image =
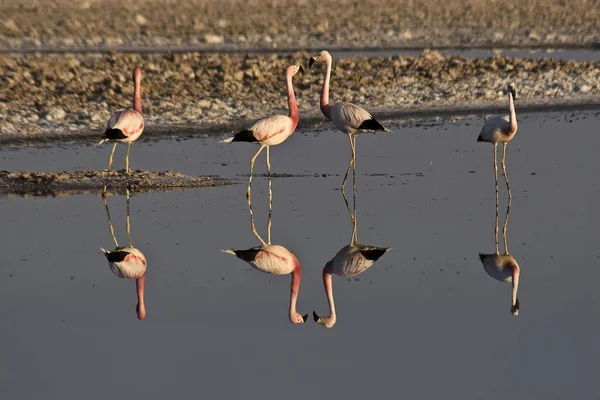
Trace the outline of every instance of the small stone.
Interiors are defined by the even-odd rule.
[[[242,81],[244,77],[244,71],[237,71],[234,75],[234,79],[239,80],[237,81]]]
[[[209,34],[205,34],[203,38],[204,38],[204,41],[209,44],[223,44],[224,42],[224,37],[221,35]]]
[[[140,26],[143,26],[147,24],[147,19],[141,14],[137,14],[135,18],[136,23]]]
[[[60,107],[54,107],[49,110],[50,111],[43,113],[42,118],[48,121],[52,121],[61,120],[65,118],[66,116],[66,112]]]
[[[4,21],[3,25],[5,29],[12,33],[18,33],[19,31],[19,29],[17,25],[12,19],[7,19],[9,20]]]

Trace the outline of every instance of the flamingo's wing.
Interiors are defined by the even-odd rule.
[[[267,140],[277,135],[288,132],[291,128],[293,124],[292,120],[288,116],[278,115],[273,115],[257,121],[247,129],[252,132],[254,137],[260,142]]]
[[[486,120],[481,130],[479,137],[480,141],[492,141],[496,135],[499,135],[508,132],[510,129],[509,116],[498,116]]]
[[[269,245],[263,246],[263,250],[258,254],[254,261],[254,262],[259,269],[265,272],[278,275],[288,274],[292,272],[296,266],[296,259],[291,252],[284,247],[279,245]]]
[[[291,273],[295,266],[295,258],[291,252],[290,252],[282,246],[276,245],[264,245],[245,250],[228,250],[224,252],[232,253],[255,268],[263,272],[279,275]]]
[[[342,124],[349,128],[358,129],[363,122],[372,118],[371,114],[363,108],[348,102],[340,102],[342,103],[337,103],[332,106],[332,122]]]
[[[123,132],[121,133],[127,137],[133,136],[144,129],[144,119],[141,113],[131,109],[124,110],[113,113],[107,124],[106,130],[108,132],[112,130],[117,130]]]
[[[340,276],[349,277],[357,275],[363,272],[369,268],[385,253],[391,249],[374,246],[358,244],[345,246],[333,260],[333,269],[336,274]]]

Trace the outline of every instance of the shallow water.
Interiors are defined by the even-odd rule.
[[[146,290],[147,319],[139,322],[135,314],[135,282],[114,277],[98,248],[112,245],[103,201],[97,196],[84,195],[55,199],[1,199],[3,261],[0,267],[0,355],[0,396],[12,399],[213,397],[217,398],[364,398],[371,395],[417,398],[593,398],[597,396],[595,367],[600,351],[596,338],[600,323],[595,316],[600,303],[598,291],[600,248],[596,239],[600,190],[597,181],[598,117],[593,113],[521,115],[518,134],[508,147],[507,165],[513,196],[508,231],[508,247],[521,266],[519,317],[510,315],[510,285],[492,280],[483,270],[477,254],[494,252],[494,194],[491,145],[476,143],[481,119],[412,128],[358,138],[357,183],[358,236],[361,243],[393,247],[371,269],[350,280],[333,277],[338,322],[328,330],[311,321],[299,326],[288,323],[289,277],[265,275],[220,250],[231,247],[242,249],[259,244],[250,231],[244,185],[134,196],[131,200],[131,227],[133,242],[148,258]],[[348,141],[340,132],[299,133],[271,151],[272,172],[309,175],[274,179],[273,242],[286,246],[301,260],[303,271],[298,308],[301,313],[328,314],[321,276],[322,267],[350,240],[352,226],[338,188],[348,161]],[[216,174],[244,182],[254,145],[221,145],[212,137],[179,141],[142,142],[132,149],[133,168],[174,169],[187,174]],[[64,146],[0,152],[2,169],[54,170],[105,167],[109,147]],[[265,232],[267,198],[265,177],[255,178],[253,202],[258,230]],[[126,242],[124,196],[107,199],[120,244]],[[264,173],[264,157],[259,157],[256,173]],[[507,199],[501,179],[501,213]],[[114,160],[121,168],[123,147]]]

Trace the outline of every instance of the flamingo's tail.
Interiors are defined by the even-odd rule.
[[[234,249],[228,249],[224,250],[221,250],[222,252],[233,255],[234,255],[235,257],[236,253]]]
[[[220,141],[220,143],[229,143],[233,142],[234,138],[235,137],[230,137],[230,138]]]

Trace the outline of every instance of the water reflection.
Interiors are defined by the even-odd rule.
[[[499,250],[498,227],[499,222],[498,211],[498,204],[496,201],[496,212],[494,228],[495,234],[495,253],[489,254],[479,253],[479,257],[486,273],[491,277],[499,281],[512,284],[511,301],[511,313],[516,317],[519,313],[520,305],[517,295],[520,276],[520,268],[518,263],[514,257],[509,254],[507,239],[507,225],[510,212],[511,202],[510,197],[507,206],[506,214],[502,230],[504,249],[504,254],[500,254]]]
[[[261,245],[244,250],[238,250],[232,249],[222,250],[224,253],[231,254],[246,262],[255,269],[263,272],[275,275],[284,275],[291,274],[290,296],[289,309],[289,319],[291,323],[298,324],[302,324],[307,321],[308,314],[302,315],[297,312],[296,308],[302,273],[301,266],[296,256],[283,246],[271,243],[272,211],[272,198],[270,195],[269,204],[269,211],[267,225],[267,242],[263,239],[256,229],[250,196],[248,202],[250,216],[251,230],[256,237],[260,241]],[[269,188],[271,187],[270,176],[269,177]]]
[[[128,236],[128,246],[123,247],[119,246],[115,233],[106,197],[102,195],[106,211],[111,235],[115,245],[115,249],[111,251],[101,248],[101,249],[109,263],[110,270],[119,278],[132,279],[136,279],[137,297],[137,305],[136,310],[138,319],[143,320],[146,316],[146,309],[144,299],[144,291],[146,274],[147,262],[145,257],[141,251],[133,246],[131,234],[130,215],[130,194],[128,189],[126,192],[126,228]]]
[[[313,310],[313,318],[315,322],[328,328],[332,327],[336,324],[337,318],[333,294],[332,281],[332,273],[342,277],[353,277],[362,273],[368,269],[391,248],[368,245],[358,243],[356,208],[356,189],[355,180],[353,180],[353,210],[351,210],[345,194],[343,190],[341,192],[343,197],[353,226],[350,243],[339,250],[335,256],[329,261],[328,261],[323,269],[323,282],[329,306],[330,315],[321,317]]]

